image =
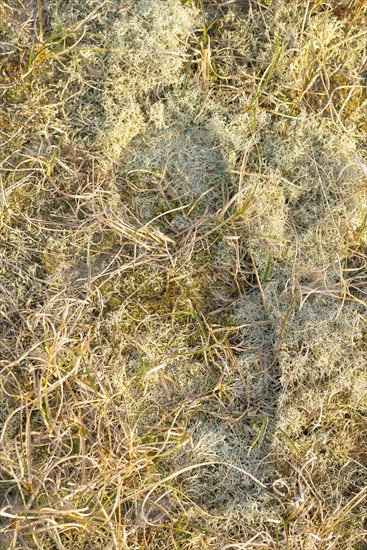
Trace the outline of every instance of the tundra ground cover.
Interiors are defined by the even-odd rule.
[[[361,0],[305,1],[84,0],[33,1],[7,0],[0,7],[1,56],[0,321],[1,408],[0,413],[0,548],[9,549],[218,549],[363,549],[366,545],[366,338],[367,110],[366,71],[367,6]]]

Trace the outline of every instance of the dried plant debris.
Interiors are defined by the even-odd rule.
[[[361,549],[366,546],[367,282],[366,46],[367,6],[362,0],[315,1],[139,0],[35,1],[5,0],[0,7],[1,136],[0,177],[0,549],[227,549],[244,548]]]

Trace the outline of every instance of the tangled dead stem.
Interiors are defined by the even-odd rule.
[[[366,66],[367,6],[364,0],[259,1],[255,0],[3,0],[0,9],[1,54],[0,307],[1,340],[0,479],[0,549],[39,549],[339,549],[366,548],[366,323],[367,263]]]

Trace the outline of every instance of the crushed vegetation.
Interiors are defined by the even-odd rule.
[[[251,0],[56,0],[4,0],[0,7],[1,138],[0,199],[0,549],[84,550],[91,549],[360,549],[367,548],[366,510],[367,360],[367,169],[366,158],[367,104],[367,4],[362,0],[263,1]]]

